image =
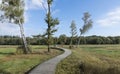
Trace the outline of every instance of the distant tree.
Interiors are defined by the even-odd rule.
[[[71,35],[71,39],[70,46],[71,48],[73,44],[73,38],[77,36],[77,30],[76,25],[74,20],[72,20],[70,28],[71,28],[71,33],[70,31]]]
[[[45,21],[46,21],[48,27],[47,30],[46,34],[47,36],[48,50],[49,53],[50,51],[50,47],[52,39],[52,37],[53,33],[57,31],[58,30],[54,27],[59,24],[59,22],[58,18],[53,18],[51,15],[51,6],[53,2],[53,0],[47,0],[47,5],[48,5],[47,9],[48,7],[47,11],[48,11],[46,15]]]
[[[53,41],[52,41],[54,45],[54,47],[56,47],[58,42],[58,38],[57,37],[53,37]]]
[[[63,34],[59,36],[59,41],[61,45],[65,45],[65,44],[67,40],[67,36],[64,34]]]
[[[32,35],[32,37],[40,39],[44,38],[45,36],[41,34],[37,34],[39,35]]]
[[[80,44],[120,44],[120,36],[111,37],[109,36],[110,37],[98,36],[95,35],[91,36],[85,36],[87,37],[81,36],[80,40]],[[0,36],[0,45],[21,45],[22,43],[22,39],[20,37],[16,36],[9,36],[5,35],[7,36]],[[34,45],[47,45],[46,41],[47,43],[47,37],[38,37],[34,36],[36,37],[28,37],[26,38],[29,43],[29,44]],[[71,41],[71,37],[67,37],[67,36],[63,34],[61,35],[57,38],[58,37],[53,37],[54,41],[54,44],[56,44],[69,45]],[[76,44],[76,39],[78,39],[78,37],[74,37],[76,38],[73,38],[73,44]]]
[[[118,37],[115,37],[115,44],[120,44],[120,36],[116,36]]]
[[[70,45],[71,39],[71,37],[67,37],[66,40],[66,45]]]
[[[103,42],[103,40],[99,37],[97,37],[96,40],[96,44],[102,44]]]
[[[2,19],[6,20],[2,22],[4,22],[8,21],[10,23],[18,24],[20,28],[20,30],[21,36],[23,40],[24,48],[23,53],[27,54],[27,53],[31,52],[28,48],[26,38],[24,32],[23,24],[24,22],[24,9],[25,3],[24,5],[24,0],[2,0],[2,4],[0,6],[0,10],[4,13],[1,15],[1,19]]]
[[[80,40],[80,44],[86,44],[86,38],[85,37],[81,37]]]
[[[83,18],[82,19],[84,23],[83,27],[81,28],[80,29],[80,34],[78,42],[78,47],[80,43],[80,39],[81,35],[85,34],[92,26],[93,23],[91,19],[90,18],[91,15],[87,12],[85,12]]]

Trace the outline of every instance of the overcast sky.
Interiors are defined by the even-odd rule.
[[[70,25],[72,20],[75,20],[77,26],[78,32],[79,35],[79,28],[83,26],[83,21],[80,19],[83,17],[83,13],[85,12],[89,12],[94,23],[93,22],[93,27],[84,35],[92,35],[109,36],[120,36],[120,0],[54,0],[54,2],[52,8],[52,12],[53,17],[58,17],[60,21],[60,23],[58,27],[57,25],[58,30],[55,34],[54,36],[58,36],[62,34],[67,34],[65,35],[70,36]],[[25,4],[26,4],[25,8],[25,12],[24,17],[25,15],[25,20],[24,27],[26,36],[36,35],[37,34],[41,34],[45,32],[47,27],[47,25],[44,20],[46,14],[46,10],[44,8],[45,6],[46,8],[46,0],[25,0]],[[0,35],[20,35],[19,30],[19,29],[18,25],[6,23],[0,23]],[[43,7],[42,3],[43,5],[44,3],[44,7]]]

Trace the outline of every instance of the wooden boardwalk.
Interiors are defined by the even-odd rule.
[[[64,53],[49,60],[39,65],[31,71],[30,72],[29,74],[55,74],[56,67],[59,62],[71,54],[71,50],[66,49],[62,48],[59,48],[59,49],[64,51]]]

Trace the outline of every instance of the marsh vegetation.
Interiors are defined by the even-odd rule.
[[[71,49],[73,52],[73,54],[64,60],[60,63],[59,64],[56,71],[56,74],[120,74],[120,45],[81,45],[80,48],[77,48]]]

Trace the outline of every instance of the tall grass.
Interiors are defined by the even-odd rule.
[[[32,46],[33,52],[37,52],[37,55],[36,53],[24,55],[25,54],[15,54],[17,46],[0,46],[0,74],[24,74],[32,68],[37,65],[45,61],[46,60],[47,60],[57,55],[62,53],[61,51],[52,49],[51,52],[52,53],[47,53],[47,47],[45,46]]]
[[[59,64],[56,71],[56,74],[120,74],[120,46],[116,45],[90,45],[84,46],[86,45],[82,45],[80,48],[76,49],[72,49],[73,53],[73,54],[64,60],[60,63]]]

